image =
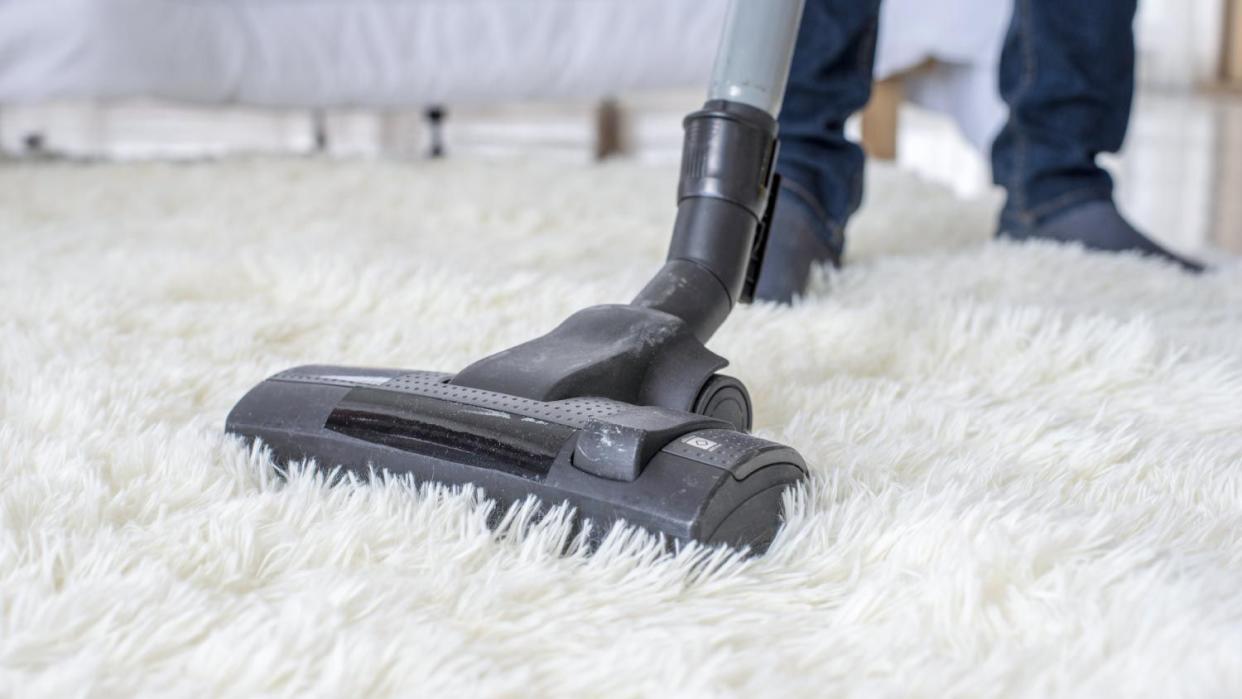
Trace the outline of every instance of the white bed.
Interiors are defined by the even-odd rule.
[[[61,99],[157,98],[203,103],[298,107],[406,107],[440,103],[465,104],[534,98],[590,98],[637,90],[705,84],[727,0],[0,0],[0,103],[30,103]],[[938,73],[922,76],[908,87],[911,98],[954,113],[973,142],[983,142],[1003,114],[993,89],[995,59],[1009,3],[992,0],[887,0],[877,68],[882,78],[933,57],[947,64]]]
[[[408,106],[442,102],[473,103],[513,99],[599,96],[619,90],[681,86],[701,81],[708,71],[720,27],[722,0],[223,0],[0,0],[0,100],[21,101],[71,97],[156,97],[203,102],[287,106]]]

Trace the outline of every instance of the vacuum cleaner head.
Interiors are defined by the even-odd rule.
[[[782,492],[807,476],[804,462],[793,449],[748,435],[752,406],[742,383],[715,373],[727,363],[704,345],[736,305],[752,299],[776,203],[777,114],[802,10],[802,0],[732,3],[707,102],[686,119],[676,221],[665,265],[629,304],[597,306],[579,311],[546,335],[479,360],[454,375],[307,365],[273,376],[248,392],[228,416],[226,430],[250,440],[261,440],[281,463],[312,459],[321,469],[343,468],[365,478],[380,471],[451,485],[475,484],[503,506],[536,496],[546,508],[568,502],[579,517],[594,521],[596,537],[619,520],[679,539],[765,551],[780,525]]]
[[[667,535],[670,541],[696,541],[765,550],[778,529],[782,492],[806,476],[803,460],[793,449],[745,434],[726,421],[691,413],[597,398],[573,398],[547,402],[455,385],[450,374],[306,365],[272,376],[247,393],[227,417],[227,432],[266,444],[279,464],[313,459],[321,469],[339,467],[365,478],[374,472],[413,476],[414,481],[478,485],[503,507],[535,494],[546,508],[568,501],[579,517],[591,520],[595,538],[605,533],[613,522],[622,521]]]

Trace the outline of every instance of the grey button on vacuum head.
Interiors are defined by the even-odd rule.
[[[623,411],[610,417],[592,418],[578,436],[572,461],[575,467],[599,477],[622,481],[636,480],[653,456],[673,440],[695,430],[727,427],[727,423],[686,413],[651,407]]]

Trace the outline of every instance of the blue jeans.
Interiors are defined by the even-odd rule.
[[[1000,217],[1003,230],[1029,228],[1069,208],[1088,201],[1111,199],[1113,184],[1109,175],[1095,163],[1098,153],[1119,151],[1128,125],[1134,89],[1135,52],[1132,26],[1138,0],[1017,0],[1001,57],[999,81],[1000,94],[1009,107],[1009,119],[995,140],[991,154],[993,181],[1007,190],[1007,201]],[[781,149],[778,168],[790,189],[809,204],[835,238],[861,202],[865,158],[861,149],[844,136],[845,121],[865,105],[870,96],[880,0],[807,0],[780,120]]]

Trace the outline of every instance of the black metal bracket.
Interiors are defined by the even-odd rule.
[[[768,199],[764,214],[757,229],[744,283],[738,298],[739,303],[748,304],[753,303],[755,291],[765,255],[769,238],[780,189],[781,178],[779,174],[774,172],[768,190]]]

